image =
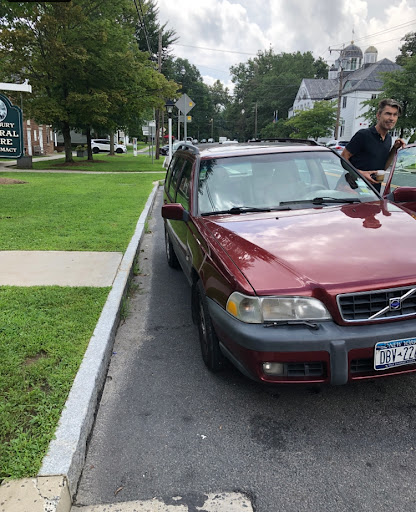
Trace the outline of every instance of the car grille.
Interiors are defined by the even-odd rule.
[[[350,370],[352,374],[361,373],[366,373],[370,372],[374,370],[374,362],[373,358],[368,358],[370,359],[356,359],[352,360],[350,366]]]
[[[343,320],[347,322],[362,322],[370,320],[377,320],[389,318],[399,318],[408,317],[416,315],[416,288],[412,287],[398,288],[338,295],[337,300],[338,306]],[[394,310],[390,305],[391,299],[399,298],[400,307]],[[407,293],[407,297],[403,298]]]
[[[297,363],[286,363],[287,375],[289,377],[319,377],[324,376],[325,367],[323,362],[312,362],[306,363],[301,362]]]

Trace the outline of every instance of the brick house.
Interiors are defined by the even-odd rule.
[[[54,154],[54,143],[52,127],[51,125],[40,125],[32,120],[23,120],[23,130],[25,154],[32,156]]]

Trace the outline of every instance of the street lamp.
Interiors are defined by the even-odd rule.
[[[172,156],[172,117],[173,111],[175,104],[173,100],[166,100],[165,106],[168,116],[168,126],[169,148],[169,160],[168,158],[169,163],[170,163]]]

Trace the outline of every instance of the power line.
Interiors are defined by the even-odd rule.
[[[354,40],[354,42],[360,41],[374,37],[378,35],[385,34],[389,32],[391,32],[416,23],[416,18],[405,23],[392,27],[388,29],[373,33]],[[381,41],[375,44],[382,44],[386,42],[389,42],[402,39],[402,35],[400,37],[385,41]],[[349,44],[349,42],[342,42],[344,43],[339,43],[333,46],[338,46],[342,45]],[[326,49],[322,52],[320,52],[320,55],[323,59],[323,55],[329,50],[327,49]]]
[[[257,53],[249,53],[234,51],[229,50],[225,50],[210,48],[197,46],[181,44],[177,43],[173,43],[173,46],[179,46],[192,48],[219,52],[223,53],[242,54],[240,55],[256,56],[259,54]]]
[[[148,51],[151,57],[153,54],[151,47],[149,38],[145,22],[145,19],[143,11],[142,6],[141,0],[137,0],[140,2],[138,7],[136,0],[133,0],[136,8],[136,10],[141,28],[143,30],[145,37],[148,50]],[[140,12],[139,10],[139,5],[140,6]]]

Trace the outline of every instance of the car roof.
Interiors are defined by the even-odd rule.
[[[309,152],[315,152],[320,151],[331,152],[331,149],[319,145],[313,146],[298,144],[255,144],[252,143],[248,144],[242,144],[226,146],[220,145],[218,146],[205,148],[199,151],[201,158],[210,158],[222,156],[226,157],[231,156],[239,156],[270,153],[276,153]]]

